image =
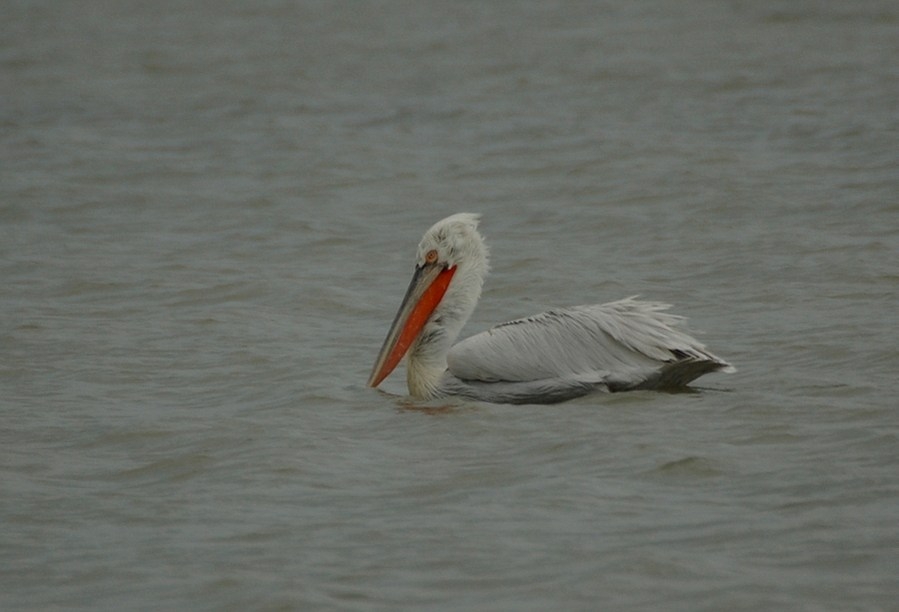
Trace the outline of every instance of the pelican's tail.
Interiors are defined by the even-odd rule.
[[[732,365],[716,357],[710,355],[709,358],[692,358],[675,361],[665,365],[654,375],[649,377],[636,386],[630,388],[636,390],[667,390],[684,388],[694,380],[706,374],[717,371],[731,373],[737,371]]]

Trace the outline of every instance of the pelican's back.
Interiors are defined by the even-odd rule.
[[[729,364],[708,352],[702,344],[681,329],[683,318],[665,312],[669,305],[629,298],[617,302],[555,310],[502,324],[467,339],[452,347],[447,358],[449,373],[462,380],[485,382],[528,382],[554,379],[604,384],[611,390],[679,387],[704,374],[715,370],[734,371]]]

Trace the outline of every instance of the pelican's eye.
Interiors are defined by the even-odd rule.
[[[438,259],[438,255],[437,251],[432,249],[426,254],[425,259],[426,264],[432,264],[436,263]]]

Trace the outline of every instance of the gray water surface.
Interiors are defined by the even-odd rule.
[[[658,2],[153,2],[5,2],[0,52],[0,608],[18,609],[675,610],[895,610],[899,596],[899,198],[899,9],[894,2]],[[364,383],[411,273],[417,240],[432,222],[458,211],[481,212],[493,269],[466,335],[549,307],[609,301],[635,294],[672,303],[714,352],[736,364],[738,374],[704,376],[695,393],[598,395],[551,407],[408,401],[401,367],[377,392]]]

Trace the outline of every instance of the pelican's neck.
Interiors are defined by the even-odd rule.
[[[476,306],[487,271],[486,256],[471,266],[460,265],[444,297],[409,350],[407,361],[407,386],[411,396],[426,399],[440,396],[440,383],[447,368],[447,355]]]
[[[429,399],[440,396],[439,386],[446,368],[446,355],[449,350],[443,350],[440,354],[428,355],[417,353],[410,353],[407,363],[407,385],[409,393],[412,397],[423,399]]]

